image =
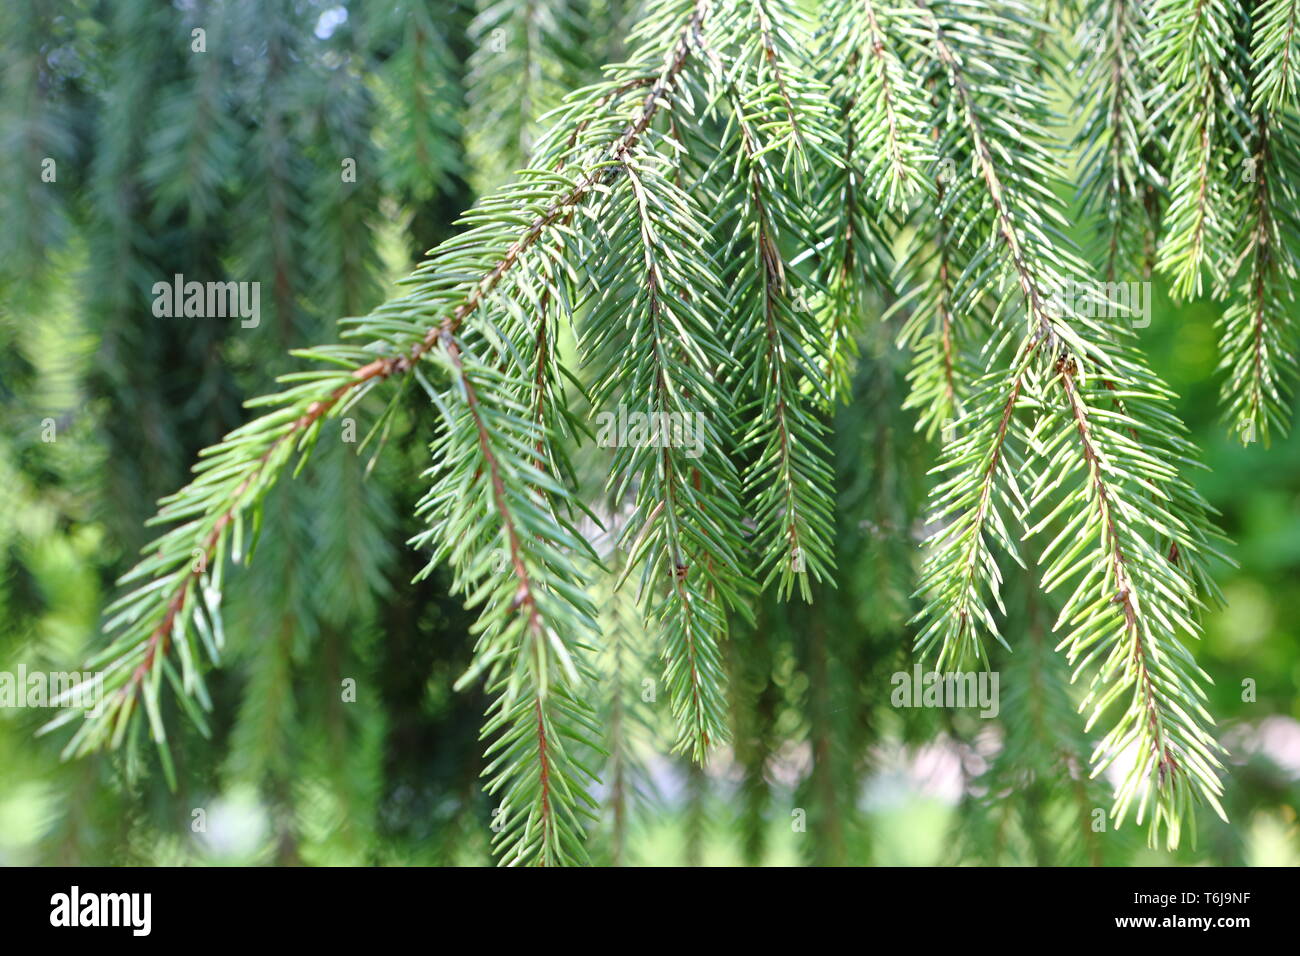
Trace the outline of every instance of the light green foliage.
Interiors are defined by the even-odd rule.
[[[1238,62],[1232,57],[1241,10],[1227,3],[1160,0],[1151,11],[1153,39],[1150,51],[1165,92],[1161,109],[1169,116],[1170,205],[1166,215],[1158,265],[1169,277],[1176,295],[1200,295],[1207,275],[1211,289],[1223,286],[1231,256],[1233,223],[1228,214],[1241,181],[1234,159],[1241,137],[1243,88]]]
[[[1119,824],[1131,809],[1152,835],[1176,846],[1194,794],[1219,809],[1221,767],[1199,684],[1204,678],[1182,643],[1200,632],[1194,615],[1218,538],[1205,503],[1186,479],[1196,455],[1168,410],[1172,396],[1130,345],[1125,313],[1105,325],[1095,317],[1097,292],[1086,283],[1087,269],[1061,238],[1065,214],[1048,188],[1060,173],[1031,124],[1046,112],[1024,72],[1040,60],[1032,20],[989,46],[975,47],[966,24],[949,21],[938,4],[921,21],[930,32],[931,49],[957,93],[954,108],[974,176],[968,201],[991,233],[962,275],[979,291],[995,294],[992,358],[940,463],[946,480],[937,488],[930,555],[921,577],[926,606],[918,647],[944,664],[986,660],[981,632],[1007,645],[985,595],[1002,611],[1001,580],[992,545],[1022,562],[1012,520],[1026,528],[1026,539],[1051,528],[1054,536],[1038,554],[1042,589],[1069,593],[1057,621],[1077,677],[1089,674],[1089,726],[1108,715],[1115,725],[1094,752],[1094,775],[1132,747],[1138,758],[1119,789],[1112,813]],[[982,70],[1011,103],[995,111],[975,93]]]

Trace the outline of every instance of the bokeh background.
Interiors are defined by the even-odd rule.
[[[97,645],[102,612],[142,544],[156,500],[183,484],[197,452],[246,419],[242,400],[266,392],[293,363],[286,350],[331,339],[337,318],[369,310],[472,202],[523,163],[543,112],[617,56],[635,0],[415,0],[338,3],[309,0],[5,0],[0,22],[0,670],[75,671]],[[890,707],[890,674],[911,668],[909,621],[921,504],[934,451],[903,411],[905,358],[891,345],[897,326],[866,316],[852,400],[836,421],[839,579],[810,606],[766,603],[727,645],[734,741],[702,769],[668,754],[667,709],[641,693],[656,664],[626,594],[607,592],[600,700],[610,753],[590,756],[603,777],[591,846],[596,862],[656,864],[1297,864],[1300,852],[1300,438],[1241,446],[1218,416],[1214,303],[1172,304],[1160,288],[1143,340],[1156,368],[1172,385],[1207,466],[1196,482],[1220,512],[1238,566],[1219,569],[1227,606],[1209,611],[1197,656],[1214,681],[1211,704],[1229,753],[1228,824],[1201,812],[1196,837],[1175,854],[1149,849],[1136,827],[1095,829],[1096,811],[1109,806],[1108,782],[1086,779],[1087,742],[1051,632],[1052,608],[1009,570],[1014,654],[995,658],[1004,689],[1000,718]],[[323,442],[303,477],[272,492],[253,570],[236,576],[227,592],[228,661],[212,679],[212,736],[202,738],[174,707],[169,719],[179,787],[169,791],[148,746],[69,763],[60,761],[61,733],[34,736],[50,711],[0,708],[0,864],[489,864],[492,803],[481,791],[481,690],[451,690],[471,656],[471,620],[439,576],[410,584],[425,559],[408,546],[433,410],[407,401],[373,470],[343,442]],[[179,272],[188,278],[261,282],[261,321],[154,318],[151,287]],[[598,490],[603,459],[589,454],[583,468]],[[341,679],[357,680],[357,702],[341,701]]]

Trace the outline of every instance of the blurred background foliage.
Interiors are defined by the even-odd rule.
[[[242,403],[293,366],[286,350],[333,338],[336,319],[373,307],[422,253],[453,230],[457,214],[523,164],[544,112],[616,57],[635,0],[111,0],[6,0],[0,25],[0,670],[75,671],[96,644],[101,612],[144,538],[157,498],[181,486],[198,451],[246,419]],[[1053,611],[1013,576],[1007,633],[1021,637],[1015,653],[995,660],[1003,685],[1000,717],[890,707],[890,674],[907,669],[920,507],[934,453],[902,410],[905,361],[893,344],[898,327],[865,315],[852,397],[836,422],[839,575],[811,606],[764,601],[752,628],[739,621],[727,649],[734,742],[700,769],[668,755],[667,704],[655,701],[654,649],[626,595],[600,581],[605,629],[599,697],[608,755],[600,755],[602,820],[591,838],[597,862],[655,864],[1297,864],[1300,855],[1300,438],[1241,446],[1218,417],[1213,303],[1173,306],[1160,289],[1143,340],[1207,459],[1197,483],[1222,514],[1239,566],[1219,571],[1229,604],[1211,613],[1197,656],[1215,681],[1211,706],[1230,754],[1229,826],[1202,812],[1197,841],[1174,854],[1149,850],[1137,829],[1095,831],[1109,788],[1083,775],[1088,745],[1050,629]],[[149,752],[61,763],[59,735],[33,736],[49,711],[0,709],[0,864],[488,864],[492,803],[481,791],[480,690],[451,691],[471,655],[470,616],[448,594],[445,578],[409,583],[424,559],[405,544],[425,462],[430,409],[414,404],[400,414],[374,470],[344,441],[322,442],[310,468],[268,501],[257,566],[230,585],[228,664],[214,679],[211,739],[170,714],[179,787],[170,793]],[[261,321],[154,318],[151,287],[180,273],[191,279],[261,282]],[[602,485],[602,458],[583,458],[593,490]],[[357,701],[342,702],[339,685],[355,679]]]

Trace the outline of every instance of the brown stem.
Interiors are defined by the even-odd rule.
[[[1108,550],[1117,593],[1112,600],[1121,606],[1125,629],[1132,644],[1131,659],[1138,676],[1143,709],[1152,733],[1158,761],[1159,779],[1162,785],[1168,774],[1177,769],[1176,761],[1167,751],[1160,718],[1160,707],[1149,670],[1148,653],[1142,634],[1135,594],[1135,588],[1128,570],[1128,561],[1120,544],[1118,528],[1111,503],[1111,491],[1103,477],[1102,464],[1093,440],[1086,407],[1078,393],[1074,378],[1077,373],[1071,361],[1061,365],[1059,379],[1065,392],[1080,440],[1084,460],[1090,474],[1099,513],[1104,526],[1104,545]]]

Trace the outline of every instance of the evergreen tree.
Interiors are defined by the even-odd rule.
[[[1108,770],[1112,826],[1145,825],[1151,845],[1185,849],[1198,807],[1225,818],[1224,757],[1192,647],[1228,546],[1195,480],[1201,456],[1142,346],[1142,311],[1121,283],[1166,279],[1174,296],[1222,299],[1223,407],[1236,434],[1265,441],[1289,427],[1297,81],[1296,4],[1091,1],[1078,9],[1011,0],[976,6],[949,1],[650,0],[633,12],[607,0],[496,0],[444,14],[430,2],[349,8],[343,25],[312,4],[222,2],[185,10],[122,0],[88,38],[69,25],[81,7],[65,0],[61,12],[15,7],[3,106],[15,157],[65,152],[90,173],[84,187],[16,190],[4,289],[70,255],[88,265],[83,308],[101,356],[81,377],[103,474],[74,515],[101,513],[123,550],[139,551],[93,649],[64,648],[105,676],[103,713],[70,707],[48,723],[70,756],[125,752],[131,771],[153,760],[180,792],[245,782],[274,806],[277,861],[382,861],[385,845],[437,835],[426,858],[452,862],[490,850],[502,864],[624,863],[634,827],[661,806],[650,763],[666,746],[686,768],[689,854],[706,833],[709,782],[699,768],[724,746],[735,756],[742,859],[761,863],[784,798],[822,835],[805,853],[812,863],[861,860],[873,842],[857,794],[887,727],[911,742],[940,730],[968,752],[980,742],[969,725],[891,709],[888,677],[916,660],[939,670],[998,669],[1006,691],[999,753],[966,778],[961,859],[1103,863],[1119,853],[1092,828]],[[262,326],[140,323],[150,287],[177,274],[261,282]],[[811,769],[786,790],[772,778],[789,739],[807,747]],[[21,354],[2,368],[17,394],[37,391]],[[123,557],[116,553],[85,562],[105,592]],[[158,536],[140,539],[141,501],[156,497]],[[384,272],[430,244],[434,248],[392,287]],[[14,297],[0,334],[34,306]],[[453,229],[438,218],[448,204],[467,208]],[[1089,242],[1071,239],[1074,213],[1086,218]]]

